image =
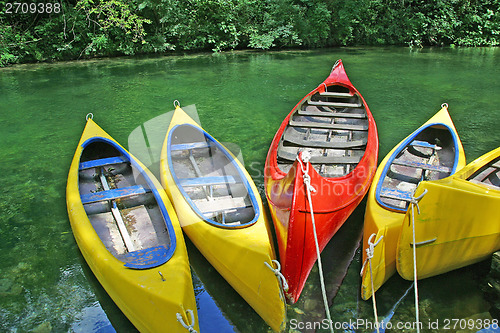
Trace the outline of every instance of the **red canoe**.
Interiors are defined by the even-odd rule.
[[[289,303],[294,304],[299,297],[312,267],[317,259],[311,215],[311,211],[304,181],[304,171],[308,170],[312,187],[311,197],[320,252],[357,206],[368,190],[376,170],[378,154],[378,136],[375,122],[364,99],[347,77],[341,60],[338,60],[328,78],[300,101],[283,121],[273,140],[267,156],[265,168],[265,189],[277,236],[282,271],[289,285],[286,295]],[[310,158],[304,160],[307,154]]]

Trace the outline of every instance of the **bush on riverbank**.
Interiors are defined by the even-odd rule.
[[[309,48],[356,45],[406,45],[414,47],[453,45],[462,46],[496,46],[500,44],[500,0],[320,0],[67,0],[61,3],[56,0],[37,0],[17,6],[10,0],[0,0],[0,66],[14,63],[59,60],[119,55],[128,55],[193,50],[211,50],[216,51],[251,48],[258,49],[274,49],[294,47]],[[49,12],[48,1],[53,1]]]

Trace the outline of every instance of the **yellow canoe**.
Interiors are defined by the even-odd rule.
[[[472,264],[488,258],[494,252],[500,249],[500,216],[498,210],[500,206],[500,147],[477,159],[452,176],[436,181],[425,181],[419,184],[415,196],[420,195],[427,191],[418,204],[420,214],[414,209],[416,255],[417,261],[417,274],[419,279],[425,278],[440,274]],[[413,232],[411,210],[408,210],[402,228],[397,251],[397,270],[402,277],[412,281],[414,277],[413,264]]]
[[[66,194],[68,215],[76,241],[86,261],[101,284],[116,304],[140,332],[188,332],[179,320],[198,331],[197,310],[187,253],[181,229],[175,211],[161,185],[146,167],[131,155],[89,117],[69,169]]]
[[[274,331],[281,331],[286,325],[285,302],[279,279],[266,264],[275,267],[272,261],[276,259],[268,222],[264,212],[261,199],[257,189],[251,178],[239,161],[223,146],[205,131],[177,105],[162,148],[161,159],[161,181],[173,203],[184,231],[208,261],[266,322]]]
[[[363,260],[365,264],[362,273],[361,297],[365,300],[369,299],[396,271],[396,251],[402,224],[410,200],[420,181],[439,179],[446,177],[465,166],[465,155],[461,142],[447,109],[447,105],[443,105],[441,109],[430,119],[391,150],[383,160],[378,168],[368,195],[365,216],[363,242]],[[373,255],[371,259],[371,273],[369,264],[367,260],[367,251],[370,247],[370,242],[377,245],[373,247]],[[373,278],[373,291],[371,282]]]

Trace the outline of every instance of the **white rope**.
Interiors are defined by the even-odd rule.
[[[414,208],[416,205],[418,214],[420,214],[420,210],[418,204],[419,202],[427,192],[426,188],[421,195],[417,197],[412,197],[410,202],[411,206],[412,223],[413,239],[413,261],[414,277],[415,309],[416,319],[417,333],[420,333],[419,306],[418,288],[417,281],[417,271],[416,250],[416,246],[415,225],[414,212]]]
[[[271,260],[271,262],[276,264],[277,268],[275,270],[269,263],[265,262],[263,263],[277,276],[281,283],[281,286],[284,291],[288,291],[289,287],[289,286],[284,276],[281,272],[281,266],[278,260]]]
[[[311,192],[316,192],[316,190],[311,184],[311,178],[309,174],[309,161],[312,155],[307,150],[302,153],[302,161],[297,155],[297,159],[300,165],[303,175],[303,179],[307,194],[308,198],[309,206],[311,214],[311,218],[313,229],[313,233],[315,242],[318,265],[319,274],[324,306],[327,319],[330,324],[330,331],[333,333],[333,327],[327,299],[326,291],[323,274],[322,265],[320,254],[319,244],[317,236],[314,213],[311,195]],[[304,163],[307,165],[304,167]]]
[[[190,314],[191,324],[189,325],[186,324],[183,319],[181,314],[179,313],[175,314],[177,319],[186,330],[191,333],[197,333],[197,332],[194,328],[195,323],[194,312],[191,310],[189,309],[185,311]]]
[[[371,259],[374,257],[374,249],[380,242],[384,236],[381,236],[374,244],[372,240],[376,237],[376,233],[372,233],[367,241],[368,247],[366,250],[366,258],[361,269],[360,275],[362,276],[364,270],[367,262],[368,263],[370,272],[371,287],[372,295],[372,302],[373,306],[375,323],[377,331],[379,333],[379,328],[378,313],[375,296],[374,282],[373,275]]]

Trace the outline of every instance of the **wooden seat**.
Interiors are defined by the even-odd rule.
[[[180,185],[184,187],[199,186],[211,186],[216,185],[235,184],[236,182],[233,176],[229,175],[224,176],[217,176],[203,177],[187,178],[183,178],[179,179]]]
[[[360,103],[345,103],[337,102],[319,101],[310,101],[306,102],[310,105],[317,106],[324,106],[338,108],[358,108],[362,106],[362,104]]]
[[[117,157],[112,157],[93,160],[82,162],[79,165],[79,170],[85,170],[85,169],[101,167],[109,165],[124,163],[128,162],[128,159],[124,156],[115,156]]]
[[[325,123],[316,122],[300,121],[296,121],[291,119],[289,122],[289,126],[297,127],[310,128],[334,129],[339,130],[345,130],[364,131],[368,131],[368,124],[364,125],[349,124],[340,124],[332,123],[334,124],[323,122]]]
[[[403,160],[399,160],[395,159],[392,163],[392,164],[410,167],[420,169],[439,172],[450,173],[452,169],[448,167],[445,166],[435,165],[424,163],[411,161]]]
[[[434,144],[430,144],[430,143],[423,141],[415,140],[410,143],[411,147],[412,146],[418,147],[429,148],[436,150],[440,150],[443,148]]]
[[[412,200],[412,195],[413,194],[408,191],[402,191],[397,189],[393,189],[383,187],[380,192],[380,197],[388,198],[390,199],[409,202]]]
[[[358,164],[363,156],[336,156],[330,155],[332,156],[311,156],[310,162],[314,164]],[[279,158],[284,159],[289,161],[293,161],[297,158],[298,150],[296,147],[285,147],[281,145],[278,149],[277,154]]]
[[[351,118],[360,119],[366,119],[366,114],[364,113],[350,113],[344,112],[322,111],[318,110],[320,109],[314,110],[303,110],[301,109],[297,111],[297,114],[301,116],[308,116],[325,117],[344,118],[348,118],[353,119]]]
[[[354,94],[350,92],[345,93],[341,92],[330,92],[326,91],[318,94],[321,96],[326,97],[346,98],[350,98],[354,96]]]
[[[283,140],[304,147],[318,148],[337,149],[344,149],[361,148],[367,144],[367,139],[350,141],[341,142],[337,141],[317,141],[302,139],[303,135],[299,132],[294,133],[292,128],[288,128],[284,133]]]
[[[172,151],[188,150],[195,149],[206,148],[210,148],[210,143],[205,141],[203,142],[184,143],[180,144],[172,144],[170,147]]]
[[[81,195],[81,200],[83,204],[88,204],[102,201],[106,201],[124,198],[136,195],[144,194],[152,191],[145,188],[141,185],[135,185],[133,186],[115,189],[106,190],[93,193],[85,194]]]

